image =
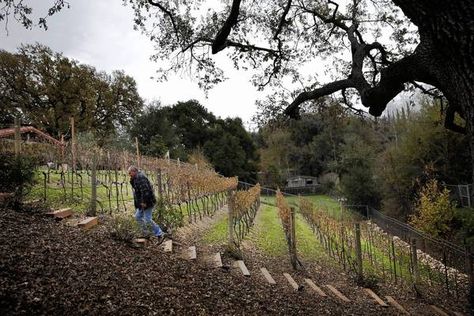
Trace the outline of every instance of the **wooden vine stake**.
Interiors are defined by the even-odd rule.
[[[290,209],[289,223],[290,231],[290,238],[289,243],[290,249],[290,258],[292,266],[295,270],[296,270],[298,266],[298,262],[296,248],[295,224],[295,210],[292,206]]]
[[[72,116],[70,117],[71,131],[71,143],[72,161],[72,171],[74,172],[76,169],[76,151],[75,132],[75,124],[74,117]]]
[[[137,162],[137,167],[140,168],[141,166],[140,155],[139,146],[138,139],[139,138],[135,137],[136,150]]]
[[[17,118],[14,119],[15,131],[15,148],[14,146],[15,152],[15,156],[17,156],[20,154],[21,150],[21,145],[20,126],[20,120]]]
[[[355,223],[355,243],[356,261],[357,277],[360,282],[363,278],[362,256],[361,240],[361,236],[360,223]]]
[[[89,214],[90,216],[94,216],[96,215],[97,207],[97,176],[96,172],[97,166],[97,155],[93,155],[92,158],[91,179],[91,196]]]
[[[228,244],[229,242],[229,247],[234,247],[235,243],[234,233],[233,224],[233,191],[229,191],[228,194],[228,202],[229,200],[228,207],[228,225],[229,239]]]
[[[418,261],[417,254],[417,248],[416,244],[417,240],[414,238],[413,237],[411,244],[411,253],[412,261],[411,259],[412,267],[414,282],[414,286],[418,285],[419,281]]]

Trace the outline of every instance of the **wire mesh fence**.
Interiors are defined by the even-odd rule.
[[[474,256],[470,250],[445,240],[434,238],[408,225],[390,217],[366,205],[345,205],[343,199],[336,201],[316,199],[312,201],[310,196],[298,196],[282,192],[289,205],[296,207],[305,220],[309,223],[318,240],[329,256],[341,265],[343,269],[352,273],[358,277],[361,272],[366,282],[373,280],[381,279],[406,288],[423,288],[434,295],[454,297],[465,303],[474,278],[473,269]],[[276,206],[275,196],[276,190],[262,187],[262,204]],[[238,186],[250,186],[240,182]]]
[[[465,207],[472,207],[472,201],[473,185],[471,184],[455,185],[447,184],[443,184],[443,186],[447,188],[449,190],[450,194],[450,198],[451,200],[456,202],[458,206]]]

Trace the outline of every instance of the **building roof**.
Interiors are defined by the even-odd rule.
[[[33,133],[44,139],[57,146],[64,146],[64,143],[54,138],[46,133],[39,130],[31,126],[20,127],[20,134],[27,133]],[[5,129],[0,129],[0,138],[4,138],[12,136],[15,134],[15,128],[7,128]]]

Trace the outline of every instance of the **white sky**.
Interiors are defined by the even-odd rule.
[[[197,83],[186,77],[181,78],[177,76],[171,77],[167,83],[159,83],[152,78],[159,66],[154,62],[150,61],[149,57],[153,54],[153,47],[151,41],[139,31],[133,30],[133,12],[130,6],[123,6],[121,0],[69,0],[71,7],[49,18],[47,31],[37,28],[26,30],[18,23],[11,20],[8,25],[8,35],[5,29],[0,29],[0,48],[12,52],[16,51],[17,47],[22,44],[39,42],[48,46],[56,52],[62,52],[65,56],[93,66],[100,70],[109,72],[122,69],[136,80],[139,92],[142,97],[149,101],[157,99],[164,105],[170,105],[180,101],[186,101],[190,99],[196,99],[211,112],[220,117],[241,117],[248,128],[252,116],[256,111],[255,101],[260,93],[249,83],[250,74],[230,69],[225,74],[229,79],[209,91],[207,100],[203,91],[198,88]],[[47,8],[53,1],[32,1],[34,9],[33,14],[37,23],[37,16],[45,16]]]

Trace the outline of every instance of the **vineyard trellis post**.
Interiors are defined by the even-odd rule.
[[[362,281],[363,277],[362,253],[361,242],[361,234],[360,223],[355,223],[355,242],[356,262],[356,269],[357,277],[359,281]]]
[[[46,202],[47,200],[47,180],[49,177],[49,169],[48,172],[48,177],[45,171],[42,172],[44,177],[44,192],[43,201]]]
[[[94,216],[96,215],[97,207],[97,158],[95,154],[92,158],[91,179],[91,199],[90,204],[89,215]]]
[[[15,117],[14,121],[15,129],[15,156],[17,156],[20,154],[21,150],[21,145],[20,126],[20,122],[19,118]]]
[[[160,199],[163,199],[162,181],[162,173],[160,168],[158,168],[157,173],[157,181],[158,191]]]
[[[61,135],[61,157],[60,162],[63,163],[65,158],[65,148],[66,148],[64,139],[64,135],[62,133]],[[49,180],[48,178],[48,182],[49,184]]]
[[[70,117],[71,131],[71,143],[72,161],[72,171],[74,172],[76,169],[76,150],[75,131],[75,126],[74,117],[72,116]]]
[[[295,270],[296,270],[298,266],[298,262],[296,248],[296,244],[295,223],[295,211],[294,207],[291,207],[290,210],[289,224],[290,228],[289,245],[290,243],[290,258],[292,266]]]
[[[417,247],[417,239],[415,238],[414,237],[411,241],[411,254],[412,272],[414,280],[414,283],[415,287],[418,283],[419,285],[419,273],[418,266]]]
[[[233,247],[235,244],[234,234],[233,223],[234,219],[233,218],[234,213],[233,210],[233,200],[232,198],[234,193],[230,190],[228,193],[228,224],[229,240],[228,242],[230,247]]]
[[[140,168],[141,166],[140,156],[139,147],[138,139],[139,138],[135,137],[136,152],[137,158],[137,167]]]

